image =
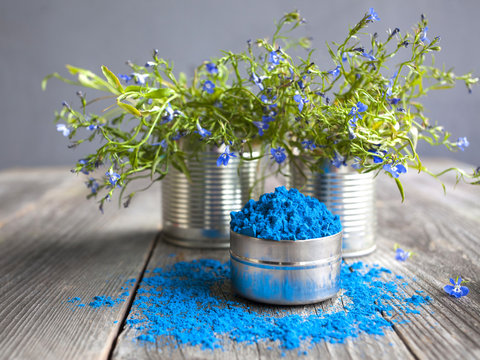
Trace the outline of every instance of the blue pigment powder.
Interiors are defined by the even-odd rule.
[[[305,315],[290,314],[287,307],[260,307],[268,311],[254,311],[249,306],[249,302],[236,297],[231,293],[230,278],[230,264],[208,259],[188,262],[179,262],[166,268],[157,268],[147,273],[141,283],[126,324],[136,332],[135,341],[145,345],[154,344],[160,347],[197,346],[204,350],[221,348],[229,341],[250,344],[278,341],[282,349],[298,349],[302,344],[313,345],[320,342],[343,343],[346,339],[357,337],[361,334],[382,335],[395,324],[401,324],[409,321],[402,318],[403,314],[417,316],[422,308],[431,302],[430,296],[423,296],[418,292],[411,297],[391,279],[396,278],[388,269],[359,262],[349,265],[343,263],[341,269],[341,290],[335,304],[322,307],[304,307]],[[89,308],[107,307],[112,306],[111,298],[100,297],[89,303]],[[121,296],[112,303],[117,304],[123,300]]]
[[[313,239],[333,235],[342,230],[339,217],[331,213],[318,199],[304,195],[296,189],[287,190],[284,186],[275,189],[273,193],[263,194],[258,201],[250,200],[239,212],[231,212],[231,229],[235,232],[248,236],[265,239],[276,240],[298,240]]]

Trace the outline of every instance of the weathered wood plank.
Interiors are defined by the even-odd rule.
[[[477,278],[480,273],[480,238],[478,232],[480,228],[480,188],[460,184],[453,190],[454,177],[450,176],[443,179],[447,185],[447,196],[443,195],[441,188],[432,178],[410,174],[403,179],[407,193],[407,201],[403,204],[392,197],[396,189],[394,184],[383,179],[378,183],[379,211],[378,250],[370,256],[362,259],[391,269],[394,273],[402,275],[405,279],[395,279],[400,288],[405,281],[410,285],[403,287],[410,297],[417,290],[423,291],[434,299],[421,316],[402,314],[411,322],[394,327],[396,332],[417,358],[423,359],[444,358],[480,358],[480,285]],[[448,296],[443,290],[449,279],[458,275],[469,281],[470,294],[465,298],[457,299]],[[394,260],[393,247],[395,243],[417,254],[404,263]]]
[[[126,279],[139,277],[158,233],[160,214],[160,203],[158,187],[152,188],[148,194],[139,194],[138,202],[134,202],[128,210],[119,210],[113,202],[102,216],[94,202],[85,201],[86,190],[81,180],[67,173],[72,178],[58,189],[58,182],[50,187],[45,184],[45,191],[32,202],[32,209],[4,223],[0,231],[0,333],[0,359],[96,359],[107,358],[126,312],[128,301],[133,295],[126,297],[126,301],[111,308],[94,310],[87,306],[82,308],[65,301],[78,295],[86,305],[95,295],[119,296]],[[38,177],[29,175],[28,170],[24,175],[33,181],[24,183],[24,193],[35,194]],[[29,202],[27,195],[24,201]]]

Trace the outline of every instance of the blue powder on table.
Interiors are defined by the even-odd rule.
[[[231,213],[231,229],[235,232],[248,236],[273,240],[298,240],[313,239],[333,235],[341,231],[341,225],[339,217],[331,213],[318,199],[304,195],[295,189],[288,190],[283,186],[275,189],[273,193],[263,194],[258,201],[250,200],[240,211]]]
[[[336,304],[344,304],[336,308],[332,306],[328,309],[305,307],[305,315],[293,314],[283,308],[265,306],[266,311],[260,310],[254,311],[249,306],[249,302],[230,295],[230,265],[216,260],[204,259],[187,262],[180,262],[168,267],[154,269],[141,283],[131,311],[126,321],[126,325],[137,331],[136,341],[161,347],[193,346],[197,345],[202,349],[211,349],[222,348],[226,341],[250,344],[261,342],[278,341],[283,349],[297,349],[306,343],[311,345],[324,341],[332,343],[342,343],[361,334],[382,335],[395,324],[408,322],[400,317],[406,303],[413,308],[406,311],[416,316],[421,312],[416,309],[429,304],[429,298],[416,295],[409,297],[399,290],[395,282],[391,280],[384,280],[386,276],[394,277],[388,269],[368,266],[359,261],[351,265],[341,264],[341,301],[337,299]]]

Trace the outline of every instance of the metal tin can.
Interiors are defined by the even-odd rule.
[[[342,240],[342,232],[331,236],[315,239],[290,241],[286,240],[279,241],[262,239],[247,236],[231,231],[230,236],[231,276],[233,290],[241,296],[255,301],[272,304],[287,305],[295,305],[315,303],[336,296],[340,286],[340,275]]]
[[[211,150],[199,153],[196,159],[187,160],[186,164],[192,180],[190,182],[185,175],[176,169],[170,169],[167,175],[162,181],[163,238],[168,242],[180,246],[198,248],[228,248],[229,244],[230,218],[230,211],[239,211],[250,198],[250,193],[255,184],[258,160],[247,160],[232,156],[227,166],[217,167],[216,162],[223,149],[211,149]],[[259,156],[256,152],[251,156]]]
[[[307,176],[302,175],[296,166],[291,166],[289,184],[306,195],[315,197],[325,204],[330,211],[340,217],[343,230],[343,257],[350,257],[367,255],[376,249],[375,235],[377,224],[375,201],[375,182],[372,173],[361,174],[350,166],[342,166],[338,168],[325,162],[324,173],[311,173],[306,169],[302,169]]]

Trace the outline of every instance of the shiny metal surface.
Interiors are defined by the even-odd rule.
[[[329,164],[324,166],[325,173],[308,174],[306,179],[296,167],[292,165],[290,185],[307,195],[315,197],[326,204],[327,208],[335,214],[340,216],[343,229],[343,257],[350,257],[367,255],[376,249],[375,232],[376,234],[377,219],[375,203],[375,182],[372,174],[359,174],[350,166],[344,166],[337,168]],[[310,173],[305,168],[304,174]]]
[[[186,161],[192,179],[190,183],[184,174],[175,169],[170,169],[168,174],[162,181],[163,236],[166,241],[180,246],[202,248],[228,248],[229,244],[230,218],[230,211],[239,211],[250,198],[249,191],[253,186],[256,178],[258,161],[242,161],[238,158],[231,158],[227,167],[223,166],[217,168],[216,161],[222,151],[218,150],[211,150],[200,154],[197,160]]]
[[[342,242],[342,232],[325,238],[291,241],[280,241],[260,239],[239,234],[232,231],[230,235],[230,247],[232,286],[235,292],[244,297],[259,302],[283,305],[296,305],[314,303],[336,296],[340,286],[340,273]]]

